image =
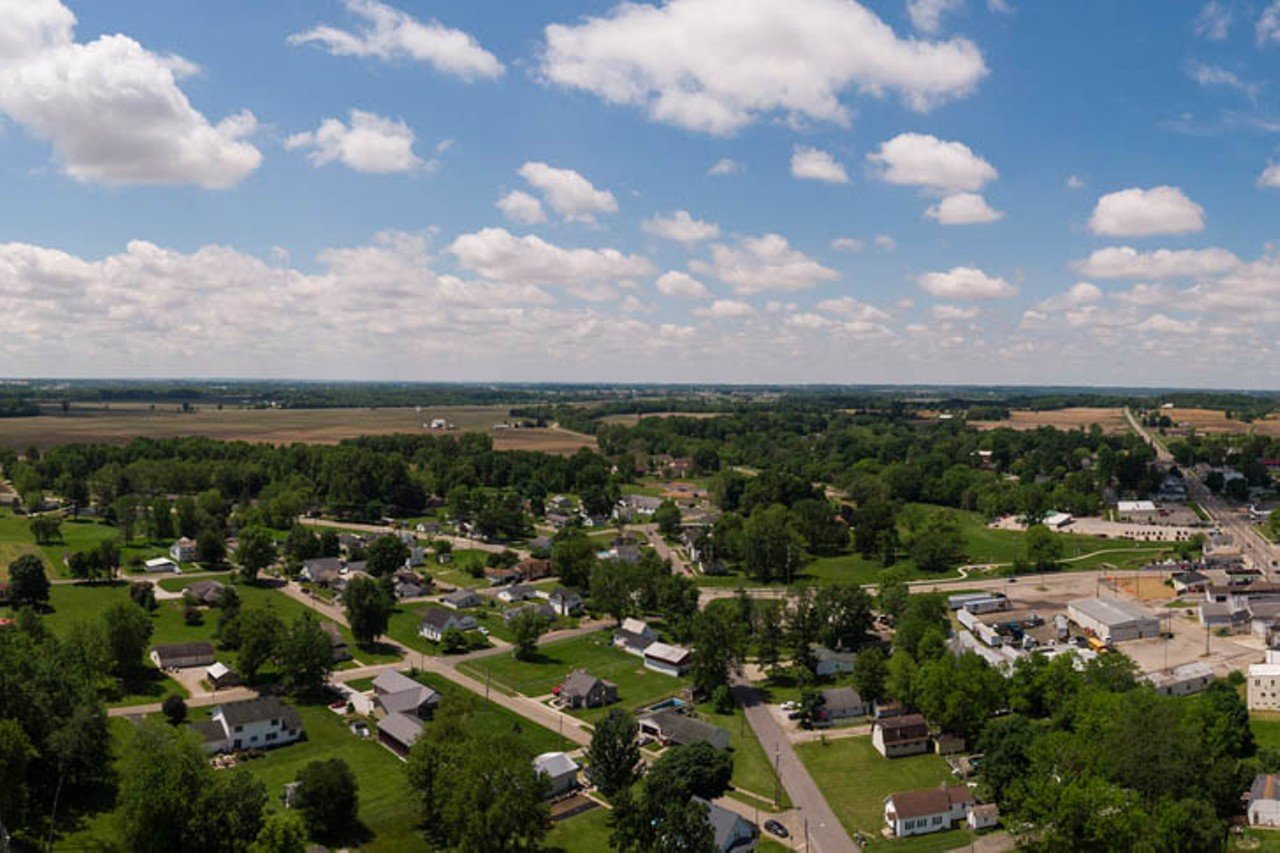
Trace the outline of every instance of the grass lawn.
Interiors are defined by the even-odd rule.
[[[685,679],[677,679],[644,668],[642,659],[615,649],[611,644],[611,631],[603,631],[584,636],[540,646],[536,659],[529,661],[517,661],[511,653],[482,659],[466,664],[465,668],[482,678],[491,676],[494,684],[508,688],[529,696],[547,695],[572,670],[581,668],[598,677],[614,682],[618,687],[620,702],[613,707],[631,709],[651,704],[676,693],[689,682]],[[604,716],[608,708],[571,712],[587,721],[593,721]]]
[[[883,825],[884,797],[894,793],[931,787],[954,780],[942,757],[931,754],[892,759],[883,758],[873,747],[869,737],[851,737],[827,741],[799,744],[794,748],[849,834],[859,831],[876,839]],[[952,848],[967,843],[957,839]]]
[[[608,822],[610,811],[602,807],[598,807],[554,824],[546,839],[545,846],[548,853],[594,853],[610,850],[609,837],[611,832]]]
[[[1242,836],[1231,835],[1228,849],[1234,853],[1238,851],[1263,851],[1263,853],[1277,853],[1280,849],[1280,830],[1270,829],[1249,828],[1244,831]]]
[[[43,557],[49,577],[70,577],[62,560],[65,552],[90,550],[105,539],[122,539],[119,529],[93,519],[64,519],[61,526],[62,541],[53,544],[38,546],[30,532],[30,517],[16,515],[9,509],[0,510],[0,564],[7,569],[8,564],[19,556],[32,554]],[[131,544],[121,548],[122,563],[126,565],[134,559],[144,559],[167,554],[167,543],[152,543],[136,540]]]
[[[443,697],[443,701],[467,701],[472,703],[467,718],[469,726],[478,731],[493,733],[517,731],[534,755],[552,751],[567,751],[577,748],[570,740],[519,715],[494,702],[486,700],[463,687],[441,676],[430,673],[420,673],[415,676],[417,680],[431,687]]]
[[[749,725],[745,725],[745,717],[741,708],[735,708],[734,713],[726,715],[716,714],[709,704],[697,705],[698,717],[728,731],[734,758],[734,767],[731,785],[762,798],[767,802],[759,804],[764,807],[771,803],[776,784],[782,808],[789,808],[791,804],[784,788],[777,784],[777,778],[772,767],[772,757],[767,755]],[[747,797],[743,800],[756,805],[755,798]]]
[[[1253,711],[1250,715],[1250,725],[1256,744],[1260,748],[1280,749],[1280,713]]]

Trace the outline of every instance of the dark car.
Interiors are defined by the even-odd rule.
[[[789,832],[785,826],[775,819],[770,819],[764,822],[763,826],[766,831],[780,838],[789,838]]]

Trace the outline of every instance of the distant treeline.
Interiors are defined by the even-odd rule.
[[[28,400],[16,397],[12,398],[0,397],[0,418],[28,417],[37,415],[41,412],[39,406]]]

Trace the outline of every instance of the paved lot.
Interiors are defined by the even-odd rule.
[[[1062,528],[1059,532],[1127,540],[1160,542],[1185,540],[1198,533],[1204,534],[1208,527],[1167,524],[1145,524],[1134,522],[1115,522],[1096,517],[1081,517]],[[991,529],[1020,531],[1026,529],[1026,525],[1015,517],[1006,517],[989,524]]]

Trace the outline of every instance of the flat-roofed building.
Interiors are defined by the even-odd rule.
[[[1144,609],[1131,603],[1113,599],[1088,598],[1071,601],[1068,606],[1068,618],[1083,629],[1089,631],[1104,642],[1115,642],[1160,636],[1160,620]]]

